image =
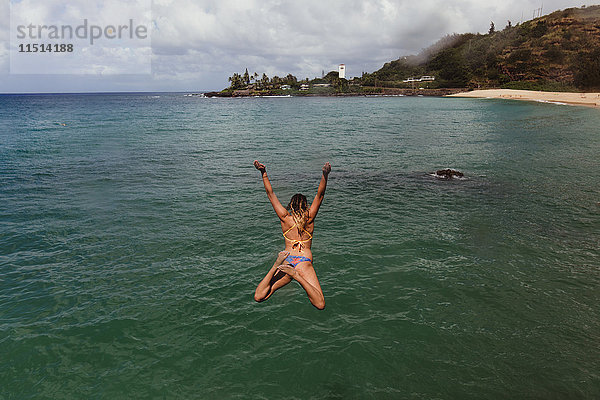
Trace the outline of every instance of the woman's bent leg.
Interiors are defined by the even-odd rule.
[[[291,282],[291,278],[286,274],[276,268],[283,263],[283,262],[289,254],[289,252],[283,251],[278,254],[278,257],[274,264],[266,275],[256,288],[254,296],[255,301],[260,302],[267,300],[276,290]]]
[[[324,296],[315,271],[311,263],[306,263],[303,265],[298,265],[295,269],[288,265],[280,265],[278,269],[284,272],[300,283],[306,292],[312,305],[322,311],[325,307],[325,303]]]

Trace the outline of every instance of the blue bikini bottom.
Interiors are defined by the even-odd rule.
[[[302,256],[289,255],[285,260],[287,263],[291,265],[295,268],[299,263],[308,261],[312,263],[312,259]]]

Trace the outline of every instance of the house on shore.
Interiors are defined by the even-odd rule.
[[[432,76],[423,76],[420,78],[410,77],[404,80],[403,79],[403,83],[409,83],[427,81],[434,81],[436,77]]]

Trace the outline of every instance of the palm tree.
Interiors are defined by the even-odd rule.
[[[234,73],[233,76],[229,77],[227,81],[231,82],[230,88],[233,89],[238,89],[242,87],[243,85],[242,81],[242,77],[237,73]]]

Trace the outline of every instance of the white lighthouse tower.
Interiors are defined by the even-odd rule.
[[[345,79],[345,73],[346,69],[345,68],[345,64],[340,64],[338,70],[339,74],[339,78],[341,79]]]

